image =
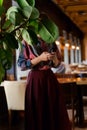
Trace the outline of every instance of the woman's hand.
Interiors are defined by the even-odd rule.
[[[46,61],[53,60],[54,54],[46,52],[43,52],[39,57],[40,60],[42,61]]]
[[[53,60],[54,54],[52,54],[48,52],[43,52],[42,54],[37,57],[36,57],[33,59],[31,61],[32,66],[34,66],[41,62],[42,61],[48,61]]]
[[[35,58],[31,60],[32,65],[34,66],[42,61],[53,61],[54,66],[57,66],[60,62],[57,57],[56,52],[48,53],[50,52],[43,52],[42,54]]]
[[[58,66],[60,63],[61,62],[58,58],[56,52],[49,53],[47,52],[43,52],[39,57],[40,61],[52,61],[54,65],[54,67]]]
[[[52,52],[53,56],[52,60],[55,68],[57,66],[60,64],[61,61],[58,59],[56,52]]]

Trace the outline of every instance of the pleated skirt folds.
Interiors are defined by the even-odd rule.
[[[62,89],[56,78],[56,77],[50,69],[46,70],[32,70],[31,73],[30,71],[27,79],[27,83],[25,95],[25,130],[71,130],[71,124],[69,120],[68,114],[67,112],[65,103]]]

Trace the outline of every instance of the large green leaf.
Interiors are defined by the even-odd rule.
[[[14,12],[18,12],[18,7],[14,6],[11,7],[7,10],[6,17],[9,19],[11,13]]]
[[[33,9],[32,6],[28,5],[29,6],[24,6],[22,9],[14,6],[9,8],[6,15],[7,19],[11,19],[9,20],[15,25],[17,25],[23,22],[25,18],[28,18],[28,20],[31,15]]]
[[[0,6],[0,16],[5,12],[5,8],[2,6]]]
[[[8,48],[17,49],[18,47],[18,42],[15,37],[15,36],[10,33],[6,33],[5,36],[5,41],[8,47]]]
[[[5,50],[2,48],[0,48],[0,61],[2,61],[5,57]]]
[[[23,9],[24,7],[29,6],[28,2],[25,0],[16,0],[16,1],[20,7],[21,8]]]
[[[0,56],[0,60],[4,69],[8,69],[11,68],[12,62],[12,54],[13,56],[11,49],[3,50],[5,49],[0,49],[0,53],[1,51]]]
[[[11,21],[13,25],[17,26],[17,25],[21,24],[24,20],[24,19],[18,7],[13,6],[11,7],[7,10],[7,11],[6,15],[7,19]]]
[[[5,21],[5,22],[2,27],[2,29],[6,29],[11,25],[11,21],[9,20]]]
[[[36,31],[34,32],[38,34],[38,29],[39,23],[38,25],[38,20],[37,19],[35,20],[30,20],[29,23],[29,29],[30,27],[34,30],[32,31]]]
[[[29,33],[32,45],[36,45],[38,41],[37,35],[33,30],[29,29],[28,28],[28,33]]]
[[[3,30],[8,30],[8,29],[12,24],[10,20],[6,20],[8,21],[5,21],[2,27]]]
[[[26,0],[29,4],[30,5],[34,7],[35,5],[35,0]]]
[[[32,6],[25,6],[22,10],[22,14],[27,18],[29,19],[31,15],[33,9]]]
[[[27,30],[25,29],[23,29],[22,32],[22,36],[25,41],[29,44],[32,45],[32,42],[29,34]]]
[[[30,29],[25,30],[27,29],[23,29],[22,34],[23,39],[26,41],[28,41],[26,42],[32,46],[37,44],[38,40],[37,35],[34,31],[29,28]]]
[[[5,72],[5,70],[2,65],[2,62],[0,60],[0,84],[4,76]]]
[[[22,9],[26,6],[30,6],[34,7],[35,5],[35,0],[16,0],[18,4]]]
[[[9,50],[5,50],[5,56],[6,56],[4,60],[3,58],[3,64],[5,68],[6,69],[10,69],[11,68],[13,59],[11,58],[13,58],[13,54],[11,50],[12,49],[7,49]]]
[[[0,6],[2,6],[3,2],[3,0],[0,0]]]
[[[13,30],[15,29],[15,27],[12,23],[9,27],[10,28],[6,28],[8,29],[3,31],[10,33],[14,31]]]
[[[2,27],[3,32],[8,32],[8,33],[12,32],[15,28],[15,27],[10,20],[7,19],[4,23]]]
[[[43,18],[39,24],[38,32],[42,39],[48,43],[52,43],[57,39],[59,35],[59,31],[57,25],[54,25],[56,24],[47,17],[44,17],[44,20]]]
[[[30,18],[30,19],[34,19],[32,20],[37,19],[38,19],[40,14],[38,9],[34,8],[33,8]]]
[[[11,12],[9,18],[12,23],[12,24],[16,26],[21,24],[22,22],[23,24],[23,19],[22,15],[19,14],[21,13]]]

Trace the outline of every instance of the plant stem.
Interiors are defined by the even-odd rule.
[[[25,25],[26,25],[29,20],[28,18],[27,20],[22,23],[21,25],[14,29],[11,33],[14,33],[15,32]]]

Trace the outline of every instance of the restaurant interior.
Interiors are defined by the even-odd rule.
[[[57,40],[55,42],[61,53],[62,57],[62,66],[64,66],[64,70],[60,65],[59,68],[52,68],[56,76],[58,81],[61,85],[64,91],[66,101],[66,105],[69,117],[72,123],[72,130],[87,130],[87,77],[87,0],[36,0],[36,6],[40,12],[44,12],[55,22],[58,27],[59,31],[59,36]],[[17,62],[19,53],[19,49],[17,49],[13,54],[13,60],[12,67],[8,70],[6,72],[5,77],[1,83],[0,92],[0,104],[1,108],[0,113],[0,129],[3,130],[24,130],[24,103],[25,89],[27,77],[29,70],[23,71],[22,72],[18,66],[17,67]],[[11,6],[16,4],[15,0],[10,0],[8,1],[4,1],[4,5],[7,9]]]

